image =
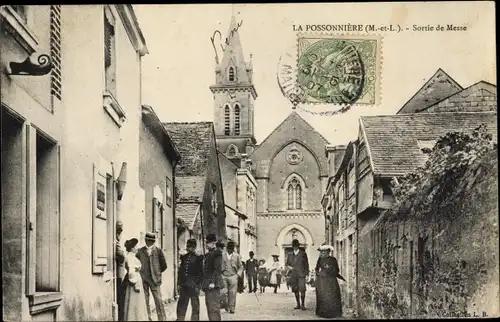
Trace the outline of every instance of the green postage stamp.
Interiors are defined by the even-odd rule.
[[[301,103],[318,104],[363,105],[378,105],[380,101],[381,38],[377,36],[365,35],[354,36],[334,35],[298,35],[297,48],[297,86],[302,90]]]

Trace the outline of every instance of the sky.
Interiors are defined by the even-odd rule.
[[[281,93],[277,83],[277,66],[281,54],[295,49],[296,35],[292,25],[335,24],[373,24],[378,25],[397,24],[411,29],[400,33],[380,32],[382,39],[380,69],[381,105],[356,107],[341,115],[329,116],[314,115],[300,109],[296,111],[332,144],[346,144],[357,137],[360,115],[371,115],[395,114],[440,67],[465,88],[481,80],[496,84],[496,62],[494,2],[438,2],[434,3],[406,3],[264,4],[251,4],[133,5],[150,53],[142,59],[143,104],[151,105],[163,122],[186,121],[213,121],[213,98],[209,88],[215,81],[215,68],[214,51],[210,38],[216,29],[226,37],[232,13],[244,24],[238,29],[246,61],[253,54],[253,81],[258,94],[255,104],[255,136],[259,144],[292,112],[292,105]],[[444,25],[451,24],[467,27],[467,31],[413,31],[413,25],[426,26]]]

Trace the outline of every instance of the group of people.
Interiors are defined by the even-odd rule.
[[[115,258],[117,265],[117,279],[116,288],[118,311],[118,317],[119,321],[151,321],[151,312],[149,303],[150,299],[150,291],[153,296],[159,321],[165,321],[165,312],[163,304],[161,292],[162,274],[167,268],[165,256],[161,248],[155,246],[156,235],[153,233],[146,233],[145,238],[146,246],[138,248],[139,239],[133,238],[124,242],[125,252],[121,246],[120,241],[123,228],[120,222],[118,222],[116,232],[116,254]]]
[[[235,244],[232,240],[225,244],[217,241],[215,234],[210,234],[205,239],[207,251],[202,255],[196,253],[197,243],[196,239],[189,239],[186,244],[186,252],[180,256],[180,265],[178,273],[178,286],[177,321],[184,321],[189,301],[192,309],[191,320],[200,320],[200,290],[204,292],[207,311],[209,320],[221,321],[221,309],[234,315],[236,304],[236,295],[242,288],[243,273],[246,272],[250,294],[257,291],[257,277],[263,293],[266,286],[273,286],[275,293],[281,282],[281,278],[285,277],[296,299],[295,309],[305,310],[306,278],[309,274],[309,265],[307,253],[299,248],[299,241],[294,239],[292,243],[293,251],[288,254],[284,270],[280,268],[278,255],[273,256],[274,261],[269,271],[262,265],[266,262],[254,259],[254,252],[249,253],[250,258],[244,263],[235,249]],[[117,225],[116,261],[118,265],[117,298],[119,321],[152,321],[148,294],[152,293],[159,321],[165,321],[166,316],[161,295],[161,276],[168,266],[163,251],[154,245],[156,237],[154,233],[147,233],[145,237],[146,246],[138,248],[138,241],[135,237],[124,242],[125,252],[120,245],[122,227]],[[342,279],[336,259],[330,255],[331,246],[324,245],[319,248],[320,256],[315,267],[316,279],[316,314],[321,317],[333,318],[342,316],[342,306],[338,278]],[[265,270],[269,280],[261,281],[259,271]]]

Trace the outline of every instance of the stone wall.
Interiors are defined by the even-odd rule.
[[[395,213],[392,221],[380,220],[373,230],[359,237],[358,270],[359,314],[371,318],[439,317],[478,316],[498,316],[500,312],[499,307],[499,262],[498,231],[498,168],[497,149],[471,165],[446,197],[436,198],[441,204],[430,204],[432,210],[425,219],[416,220],[416,214]]]

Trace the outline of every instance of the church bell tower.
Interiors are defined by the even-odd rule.
[[[215,84],[210,86],[214,99],[214,123],[218,148],[223,153],[236,164],[240,167],[240,160],[251,153],[256,143],[254,135],[254,100],[258,97],[252,81],[252,61],[245,62],[238,29],[242,27],[242,21],[238,22],[233,13],[227,35],[220,40],[217,44],[213,41],[220,38],[215,33],[212,39],[216,53]],[[220,61],[216,51],[222,48],[222,60]]]

